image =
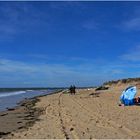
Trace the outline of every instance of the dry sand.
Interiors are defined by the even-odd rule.
[[[42,112],[39,118],[39,121],[35,121],[34,125],[11,133],[6,136],[6,138],[38,139],[42,138],[49,139],[103,139],[101,138],[108,139],[114,139],[114,138],[118,139],[122,138],[123,139],[127,139],[140,138],[140,106],[128,106],[124,107],[122,106],[118,106],[118,100],[120,95],[122,91],[126,86],[125,84],[120,86],[116,86],[112,87],[107,90],[101,90],[96,92],[96,95],[89,95],[95,93],[95,89],[86,90],[88,89],[77,90],[76,95],[71,95],[60,92],[60,93],[42,97],[39,97],[40,101],[36,104],[35,108],[41,108]],[[138,96],[140,94],[138,88]]]

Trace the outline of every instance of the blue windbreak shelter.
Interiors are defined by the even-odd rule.
[[[120,95],[120,100],[124,105],[129,106],[130,105],[134,105],[134,100],[133,100],[137,92],[137,90],[135,86],[130,86],[132,87],[129,87],[125,90],[123,91],[121,97]]]

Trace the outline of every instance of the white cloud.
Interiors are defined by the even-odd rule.
[[[32,63],[17,61],[5,59],[0,58],[0,74],[1,80],[0,78],[0,83],[7,85],[7,84],[12,82],[12,85],[17,85],[17,84],[22,86],[28,83],[28,85],[38,85],[55,86],[68,86],[71,84],[75,84],[81,86],[95,85],[100,84],[106,80],[111,78],[114,72],[112,72],[112,67],[108,68],[108,70],[104,69],[106,65],[101,66],[94,63],[85,63],[73,66],[61,64],[57,64],[35,63],[37,64]],[[110,74],[110,76],[107,75]]]
[[[93,20],[88,20],[86,21],[82,24],[82,27],[85,29],[91,30],[95,30],[98,29],[99,25],[98,23]]]
[[[140,61],[140,52],[130,52],[132,53],[128,53],[121,56],[124,60],[136,61]]]
[[[140,17],[135,17],[130,19],[126,21],[125,20],[122,24],[124,30],[125,29],[132,31],[131,30],[139,31],[140,29]]]
[[[138,46],[134,48],[125,53],[121,56],[120,57],[121,59],[131,61],[140,61],[140,46]]]
[[[0,83],[3,83],[5,80],[5,84],[8,84],[8,80],[10,82],[21,84],[22,85],[26,85],[23,83],[31,83],[35,85],[39,85],[43,84],[47,86],[51,86],[49,85],[56,86],[62,86],[74,83],[78,83],[79,84],[83,82],[84,80],[84,83],[88,82],[88,78],[90,78],[91,81],[91,75],[86,72],[81,72],[80,68],[77,72],[78,67],[75,68],[64,65],[58,64],[34,64],[17,61],[10,60],[4,59],[0,59],[0,74],[1,78]],[[77,82],[80,81],[79,83]]]
[[[91,60],[86,61],[82,59],[80,59],[80,61],[84,63],[79,63],[76,65],[62,64],[58,63],[56,64],[42,63],[36,62],[38,63],[25,62],[6,59],[4,59],[0,58],[0,85],[9,85],[11,84],[15,86],[53,86],[68,86],[72,84],[76,84],[78,86],[91,86],[98,85],[106,81],[114,79],[119,79],[125,77],[131,77],[135,76],[138,71],[140,67],[140,65],[136,65],[128,63],[120,62],[101,62],[102,63],[98,62],[97,63]],[[74,60],[76,59],[78,58],[74,58]],[[79,57],[78,60],[79,61]]]
[[[2,3],[0,7],[0,12],[2,16],[1,15],[0,24],[0,39],[9,38],[13,38],[21,32],[25,32],[30,30],[32,28],[37,27],[41,25],[47,25],[46,21],[47,17],[47,15],[39,10],[35,8],[36,7],[31,5],[33,4],[26,2],[20,2],[14,3],[16,2],[11,3],[7,2],[9,3],[4,2],[6,3]]]

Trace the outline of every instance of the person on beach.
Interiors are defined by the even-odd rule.
[[[70,94],[72,95],[73,91],[73,86],[71,85],[69,89]]]
[[[119,106],[127,106],[136,105],[140,105],[140,97],[135,97],[135,96],[137,92],[137,90],[135,86],[131,86],[127,88],[123,91],[121,97],[120,95],[120,99]]]
[[[73,87],[73,92],[72,92],[75,96],[76,90],[76,88],[74,84]]]
[[[140,105],[140,97],[137,97],[131,100],[126,103],[127,102],[121,101],[119,104],[119,106],[127,106],[136,105]],[[128,104],[128,102],[129,102],[129,103]]]
[[[76,88],[74,84],[73,86],[71,85],[69,89],[71,95],[75,95],[76,91]]]

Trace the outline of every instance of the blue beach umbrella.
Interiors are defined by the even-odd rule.
[[[121,97],[120,95],[120,100],[123,104],[127,106],[132,105],[134,105],[134,101],[133,100],[137,92],[136,86],[131,86],[127,88],[123,91]]]

